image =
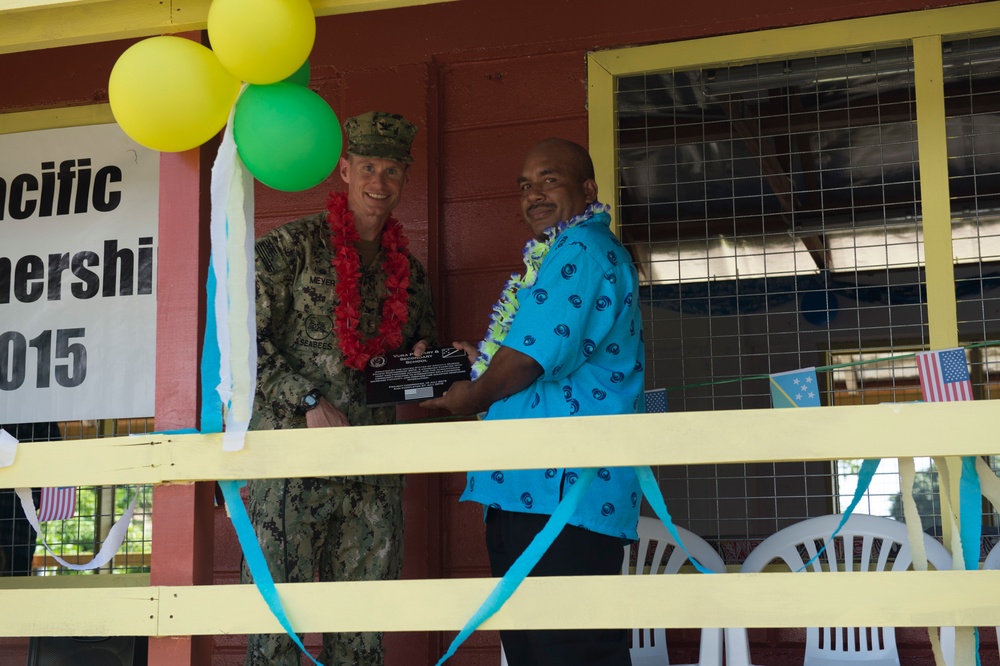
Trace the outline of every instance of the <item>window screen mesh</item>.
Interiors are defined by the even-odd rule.
[[[75,509],[73,518],[41,522],[42,537],[56,555],[72,564],[87,564],[100,549],[111,527],[123,514],[134,495],[138,494],[136,505],[124,542],[111,563],[97,571],[77,572],[61,567],[44,547],[26,520],[19,502],[11,489],[0,490],[0,576],[47,575],[74,575],[82,573],[148,573],[152,549],[152,485],[126,485],[120,486],[86,486],[77,488]],[[108,436],[123,436],[153,432],[153,419],[82,421],[41,424],[2,425],[26,447],[34,441],[87,439]],[[40,509],[40,493],[34,492],[35,507]]]
[[[768,382],[759,376],[806,367],[859,363],[863,371],[820,372],[823,405],[912,400],[919,392],[912,352],[928,347],[913,58],[909,46],[892,44],[847,52],[814,54],[775,62],[753,62],[686,71],[659,71],[618,78],[616,92],[621,236],[636,257],[642,274],[647,356],[647,388],[667,388],[668,412],[772,407]],[[1000,148],[997,53],[992,40],[950,42],[945,49],[954,221],[956,276],[963,344],[997,339],[996,262]],[[842,510],[856,471],[853,461],[664,467],[659,470],[664,495],[677,522],[717,542],[729,561],[736,561],[757,540],[803,518]],[[889,515],[898,487],[894,469],[882,473],[860,511]],[[990,397],[988,353],[970,356],[978,400]],[[928,479],[936,475],[927,462],[921,474]]]
[[[955,250],[957,258],[976,257],[975,262],[956,271],[957,313],[960,335],[963,341],[993,340],[998,337],[1000,269],[1000,39],[955,39],[943,46],[945,105],[949,160],[948,165]],[[997,397],[998,366],[993,353],[971,359],[973,380],[981,390],[976,399]]]

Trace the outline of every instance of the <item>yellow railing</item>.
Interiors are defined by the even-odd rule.
[[[142,436],[36,443],[20,448],[15,465],[0,471],[0,487],[32,486],[187,483],[200,480],[377,473],[431,473],[480,469],[578,466],[673,465],[879,457],[997,454],[992,436],[1000,416],[1000,401],[831,407],[806,410],[754,410],[490,422],[460,422],[250,433],[243,452],[223,453],[220,435]],[[1000,571],[796,575],[790,573],[529,579],[485,628],[643,626],[799,627],[812,625],[989,626],[1000,624],[1000,607],[995,598]],[[89,586],[57,589],[25,582],[24,587],[4,586],[0,608],[0,636],[84,635],[180,635],[281,632],[253,585],[112,587],[101,577],[87,577]],[[496,582],[486,578],[335,583],[287,584],[278,586],[293,626],[302,631],[428,631],[460,629]],[[68,607],[101,609],[95,613],[53,614],[41,610]]]
[[[111,568],[138,567],[150,567],[152,556],[151,552],[133,553],[120,553],[115,556],[110,564]],[[34,554],[31,565],[33,570],[58,568],[59,564],[53,556],[47,552],[43,554]],[[58,557],[72,564],[83,564],[92,560],[94,556],[91,552],[84,554],[63,554]]]

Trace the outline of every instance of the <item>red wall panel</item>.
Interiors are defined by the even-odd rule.
[[[519,124],[533,120],[547,121],[568,114],[579,115],[584,111],[581,102],[586,98],[586,60],[577,49],[567,52],[544,53],[527,58],[522,56],[493,58],[468,62],[455,62],[444,65],[441,76],[442,100],[445,116],[441,119],[448,131],[506,124]]]
[[[661,0],[510,0],[504,3],[464,0],[457,2],[319,18],[310,87],[327,99],[341,119],[375,108],[402,113],[418,124],[411,178],[397,214],[411,238],[414,253],[426,262],[434,287],[442,339],[479,339],[486,325],[489,308],[510,272],[520,267],[520,249],[529,236],[520,218],[515,182],[525,150],[543,137],[561,136],[587,144],[586,51],[961,4],[950,0],[712,0],[699,3],[668,3]],[[414,476],[406,494],[407,577],[488,576],[479,507],[456,502],[464,484],[463,474]],[[0,56],[0,112],[106,102],[108,74],[119,54],[136,40]],[[341,187],[334,173],[324,183],[303,193],[284,193],[256,186],[257,233],[323,208],[328,190]],[[454,633],[442,635],[392,635],[388,638],[390,666],[433,663]],[[790,664],[801,658],[801,633],[793,631],[753,631],[755,653],[761,663]],[[215,582],[237,582],[240,550],[221,510],[216,510]],[[499,662],[496,633],[479,631],[449,664],[494,666]],[[217,637],[213,664],[242,664],[243,637]],[[919,631],[900,635],[910,663],[922,663],[928,653]],[[170,317],[190,320],[197,312],[171,312]],[[678,645],[690,643],[690,634],[677,633]],[[160,284],[185,277],[160,274]],[[422,418],[421,412],[408,409],[405,418]],[[157,508],[158,519],[172,510],[166,506]],[[172,263],[162,255],[161,268]]]

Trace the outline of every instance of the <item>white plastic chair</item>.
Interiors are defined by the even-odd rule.
[[[622,575],[676,574],[688,559],[687,554],[677,546],[677,542],[659,519],[640,516],[638,525],[639,541],[625,547],[625,557],[622,563]],[[667,655],[667,635],[665,629],[632,629],[632,646],[629,650],[632,660],[632,666],[670,666],[670,659]],[[708,542],[693,532],[678,526],[677,531],[689,553],[705,568],[718,573],[726,573],[726,565]],[[682,666],[722,666],[722,629],[702,629],[697,664],[687,664]],[[507,666],[507,658],[500,644],[500,666]],[[638,552],[635,569],[631,566],[632,547]],[[650,544],[654,543],[652,560],[646,567]]]
[[[990,550],[990,551],[984,561],[982,567],[983,570],[993,570],[1000,569],[1000,542]],[[1000,647],[1000,626],[995,627],[998,639],[998,647]]]
[[[689,559],[688,554],[678,547],[676,541],[658,518],[640,517],[638,525],[637,562],[634,571],[630,566],[630,551],[633,546],[626,546],[622,571],[623,575],[676,574]],[[633,666],[663,666],[671,663],[668,654],[665,628],[643,629],[632,629],[630,654]],[[718,573],[726,573],[725,563],[716,551],[701,537],[681,527],[676,527],[686,550],[705,568]],[[695,666],[722,666],[723,630],[719,628],[702,628],[700,637],[699,660]],[[650,567],[645,566],[651,542],[655,544]]]
[[[661,521],[656,518],[640,517],[637,528],[639,539],[637,544],[625,546],[622,570],[622,575],[676,574],[689,559],[687,554],[679,548]],[[632,629],[630,655],[633,666],[667,666],[671,664],[668,655],[665,629]],[[715,550],[699,536],[683,528],[676,527],[685,547],[705,568],[718,573],[726,573],[725,563]],[[701,630],[699,662],[684,666],[722,666],[723,642],[723,630],[719,628],[707,628]],[[631,548],[637,548],[637,562],[635,568],[631,567]],[[501,645],[501,666],[508,665]],[[651,543],[655,544],[651,561],[648,556]],[[646,566],[647,559],[651,563]]]
[[[905,523],[887,518],[853,514],[826,551],[803,571],[871,571],[903,571],[910,567],[912,557]],[[900,666],[893,627],[811,627],[807,629],[804,666],[830,666],[853,662],[862,662],[867,666]],[[760,572],[773,561],[780,560],[793,571],[797,571],[820,550],[840,523],[842,515],[837,514],[808,519],[779,531],[759,544],[747,558],[741,568],[741,573]],[[747,666],[751,664],[746,629],[726,629],[726,666]],[[951,556],[945,548],[931,536],[924,534],[924,543],[928,562],[941,571],[951,569]],[[943,628],[941,632],[943,653],[950,663],[954,659],[954,628]],[[898,547],[894,559],[889,561],[890,554]]]

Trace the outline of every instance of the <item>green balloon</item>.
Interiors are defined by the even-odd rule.
[[[310,66],[308,58],[299,69],[287,78],[282,81],[284,82],[288,82],[300,85],[305,87],[308,86],[310,79]]]
[[[327,102],[314,92],[300,85],[284,82],[265,85],[249,85],[236,103],[233,124],[234,139],[240,157],[252,175],[263,184],[281,191],[301,191],[319,184],[330,175],[336,166],[342,150],[342,137],[339,120]]]

